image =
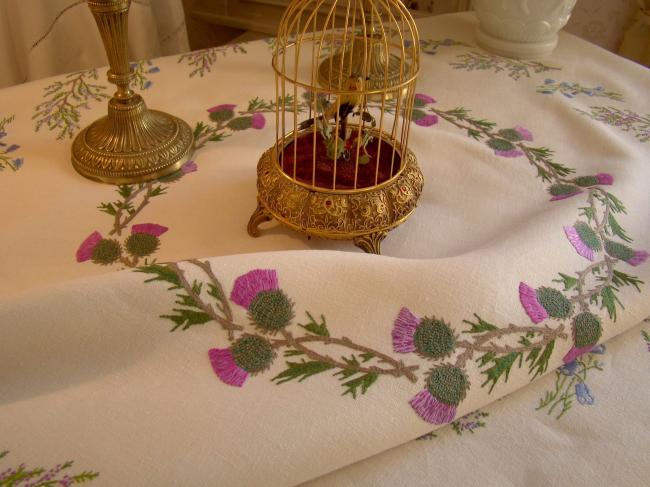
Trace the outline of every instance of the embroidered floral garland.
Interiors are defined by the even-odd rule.
[[[168,231],[168,227],[154,223],[133,223],[154,199],[166,194],[171,184],[181,181],[186,176],[197,171],[199,166],[191,159],[176,173],[150,182],[128,185],[120,185],[116,189],[119,198],[113,201],[100,203],[98,209],[112,218],[112,224],[109,230],[103,234],[95,230],[82,242],[76,253],[76,261],[80,263],[89,261],[99,265],[111,265],[118,264],[130,268],[151,263],[150,259],[159,249],[161,242],[160,237]],[[194,131],[195,151],[200,149],[210,142],[221,142],[235,132],[251,129],[261,130],[266,124],[264,113],[275,113],[276,103],[256,97],[249,102],[245,110],[236,111],[236,104],[222,104],[207,109],[210,123],[197,122]],[[293,100],[289,97],[285,101],[288,108],[293,109]],[[303,110],[305,106],[304,101],[297,104],[298,110]],[[131,224],[129,235],[124,234]]]
[[[461,107],[450,110],[437,109],[433,97],[419,93],[415,98],[414,123],[429,127],[443,120],[466,132],[468,136],[482,143],[499,157],[512,158],[524,157],[536,170],[538,177],[546,184],[552,203],[585,194],[586,201],[576,222],[562,229],[574,251],[591,262],[583,269],[572,274],[560,273],[555,285],[532,287],[522,281],[519,286],[519,300],[533,324],[497,326],[478,316],[462,322],[469,327],[460,333],[441,317],[417,315],[405,307],[399,311],[392,330],[393,352],[400,354],[415,354],[432,366],[422,375],[423,389],[410,400],[411,406],[422,419],[435,425],[452,422],[471,385],[467,372],[469,362],[474,361],[485,376],[481,387],[489,386],[490,393],[500,380],[506,382],[513,367],[526,367],[533,378],[546,372],[557,340],[568,340],[567,323],[572,336],[573,347],[564,357],[565,373],[573,368],[577,358],[595,350],[602,334],[601,309],[615,322],[620,304],[618,294],[626,285],[640,291],[641,280],[620,270],[621,263],[636,267],[647,260],[649,252],[628,247],[632,240],[616,218],[626,211],[622,203],[604,187],[613,185],[615,179],[607,173],[575,177],[573,170],[555,161],[551,149],[532,146],[533,134],[522,126],[499,129],[494,122],[472,117],[469,111]],[[216,321],[226,333],[231,346],[211,349],[208,356],[215,374],[228,385],[242,386],[248,377],[268,370],[277,357],[277,349],[283,349],[285,357],[299,356],[301,361],[286,361],[287,368],[271,379],[279,384],[293,380],[300,381],[326,371],[334,371],[352,397],[363,394],[382,376],[404,377],[415,383],[419,365],[407,365],[383,352],[368,348],[345,337],[331,337],[323,316],[318,322],[308,313],[309,323],[297,325],[305,331],[297,335],[293,326],[294,304],[279,286],[277,272],[271,269],[252,270],[236,279],[229,300],[248,310],[249,324],[235,323],[228,299],[208,262],[192,260],[192,264],[202,269],[209,279],[203,282],[189,282],[178,264],[152,265],[138,271],[155,275],[146,282],[163,281],[170,283],[173,290],[181,290],[172,313],[163,316],[185,331],[195,325]],[[589,403],[591,396],[583,380],[576,383],[575,394],[581,403]],[[346,349],[350,355],[331,356],[314,348],[315,344]],[[573,392],[556,393],[565,402]]]
[[[625,132],[629,132],[635,136],[640,143],[650,142],[650,114],[643,115],[639,114],[632,110],[626,109],[622,110],[614,107],[596,106],[591,106],[588,111],[576,109],[576,111],[592,119],[620,129]]]
[[[24,160],[22,157],[17,157],[16,152],[21,147],[16,144],[10,144],[2,140],[7,136],[6,126],[12,123],[16,116],[13,115],[9,117],[0,118],[0,172],[6,168],[10,168],[14,173],[22,167]]]
[[[0,470],[0,486],[4,486],[11,487],[15,486],[32,487],[51,487],[55,486],[66,487],[76,484],[91,482],[99,476],[99,473],[91,471],[84,471],[78,474],[73,474],[65,472],[73,466],[74,461],[68,461],[47,469],[42,467],[30,468],[23,463],[16,467]],[[9,451],[0,452],[0,460],[8,455]]]
[[[179,57],[178,63],[184,63],[192,69],[189,74],[189,78],[196,76],[202,77],[211,71],[212,67],[220,56],[225,57],[228,52],[246,54],[246,51],[242,44],[230,44],[228,45],[208,48],[184,54]]]

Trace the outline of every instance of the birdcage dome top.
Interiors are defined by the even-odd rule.
[[[293,0],[285,12],[279,26],[272,63],[273,67],[280,79],[309,90],[342,93],[350,91],[348,80],[353,78],[360,80],[354,85],[359,89],[371,93],[389,92],[401,89],[414,81],[419,70],[419,40],[416,25],[410,13],[400,0]]]

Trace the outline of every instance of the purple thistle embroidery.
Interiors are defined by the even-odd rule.
[[[595,260],[594,259],[594,250],[589,247],[580,237],[576,229],[572,226],[564,226],[564,231],[569,241],[575,249],[578,254],[583,257],[591,261]]]
[[[276,270],[271,270],[256,269],[236,278],[230,297],[233,302],[247,309],[249,309],[251,303],[260,292],[274,290],[278,290],[279,287]]]
[[[193,161],[188,161],[181,167],[181,171],[185,174],[186,174],[197,171],[199,169],[198,168],[197,164]]]
[[[260,113],[254,113],[252,116],[251,126],[255,129],[260,129],[264,128],[265,124],[265,117]]]
[[[551,201],[557,201],[566,199],[577,195],[583,193],[581,192],[583,191],[579,190],[574,192],[565,194],[557,195],[553,196],[550,200]]]
[[[500,150],[495,150],[495,154],[502,157],[511,158],[522,156],[525,154],[519,150],[513,149],[511,150],[504,151]]]
[[[167,227],[161,225],[149,223],[144,224],[137,224],[132,226],[131,231],[132,234],[143,233],[158,237],[168,231]]]
[[[236,106],[236,104],[222,104],[210,108],[206,111],[210,113],[222,111],[233,111]]]
[[[451,422],[454,418],[456,414],[456,406],[444,404],[433,397],[429,391],[425,389],[416,394],[409,402],[412,407],[419,416],[424,420],[433,424],[443,424]]]
[[[595,176],[598,180],[599,184],[604,185],[612,185],[614,181],[614,179],[612,175],[607,173],[600,173]]]
[[[591,352],[595,347],[593,346],[589,346],[580,348],[573,346],[562,359],[565,364],[569,364],[573,362],[580,356],[585,353]]]
[[[396,318],[392,332],[393,348],[395,352],[402,353],[407,353],[414,352],[416,349],[414,341],[414,336],[420,320],[415,316],[405,307],[402,307],[397,318]]]
[[[84,240],[78,249],[76,253],[76,258],[77,262],[83,262],[87,261],[91,259],[95,248],[103,239],[102,235],[97,231],[95,231]]]
[[[416,120],[415,121],[416,125],[422,126],[425,127],[431,126],[437,124],[439,120],[437,115],[433,114],[428,114]]]
[[[527,129],[521,126],[518,125],[514,127],[514,130],[520,135],[523,140],[528,141],[533,141],[533,134]]]
[[[519,287],[519,295],[520,301],[530,319],[536,324],[540,323],[549,317],[548,313],[538,301],[536,291],[523,282],[520,282]]]
[[[227,384],[238,387],[242,387],[248,376],[248,373],[243,369],[237,365],[230,349],[217,349],[215,348],[208,351],[208,355],[213,369],[220,380]]]
[[[629,265],[636,266],[637,266],[643,263],[647,260],[650,255],[647,251],[641,251],[643,250],[639,251],[635,251],[634,256],[630,259],[626,261]]]
[[[424,104],[436,103],[436,100],[432,97],[428,95],[421,93],[417,93],[414,98]]]

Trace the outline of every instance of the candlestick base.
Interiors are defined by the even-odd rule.
[[[102,182],[114,184],[125,184],[136,183],[158,178],[178,170],[191,156],[194,144],[192,131],[188,124],[175,116],[156,110],[148,110],[142,98],[138,94],[125,100],[114,98],[109,101],[108,115],[99,119],[80,132],[73,142],[72,151],[72,163],[74,168],[85,177]]]

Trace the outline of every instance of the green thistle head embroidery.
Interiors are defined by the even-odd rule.
[[[414,336],[414,342],[417,353],[425,358],[438,359],[442,358],[451,354],[455,347],[455,337],[452,330],[444,321],[424,317],[416,329]]]
[[[540,287],[537,291],[537,299],[542,306],[552,318],[563,319],[569,317],[572,311],[573,306],[569,300],[559,291],[555,289],[547,287]]]
[[[254,298],[249,307],[249,315],[254,325],[262,331],[273,334],[290,324],[294,316],[293,309],[293,304],[289,299],[284,292],[279,290],[262,291]]]
[[[502,129],[498,131],[498,135],[504,139],[511,142],[517,142],[523,140],[522,136],[521,135],[517,130],[513,129]]]
[[[126,238],[125,246],[128,253],[136,257],[145,257],[155,253],[158,249],[160,242],[159,238],[157,236],[146,233],[135,233]]]
[[[600,183],[599,179],[595,176],[582,176],[575,178],[573,181],[578,185],[582,187],[587,187],[594,186],[600,184]]]
[[[602,333],[601,321],[598,317],[589,312],[583,312],[576,316],[573,321],[573,338],[576,347],[581,348],[592,346],[596,344],[600,338]]]
[[[117,240],[111,239],[103,239],[94,247],[92,254],[92,261],[97,264],[104,265],[110,265],[117,261],[121,256],[122,249],[120,244]]]
[[[265,339],[258,335],[244,335],[234,343],[231,348],[231,353],[236,364],[250,374],[255,374],[263,371],[269,368],[275,357],[275,353],[270,343]]]
[[[553,196],[559,196],[570,195],[581,191],[579,187],[577,186],[566,184],[553,184],[549,189],[549,193]]]
[[[507,152],[515,149],[515,147],[512,143],[507,140],[498,138],[492,138],[487,141],[487,145],[494,150],[499,151]]]
[[[443,365],[432,369],[426,383],[427,390],[437,399],[444,404],[453,405],[457,405],[464,399],[469,388],[469,381],[462,369],[451,365]]]
[[[632,259],[635,255],[635,251],[629,247],[620,243],[608,240],[605,243],[605,249],[607,253],[611,256],[619,259],[625,261]]]
[[[580,238],[588,247],[595,251],[600,251],[602,248],[602,244],[599,237],[593,229],[586,223],[580,221],[573,225]]]

